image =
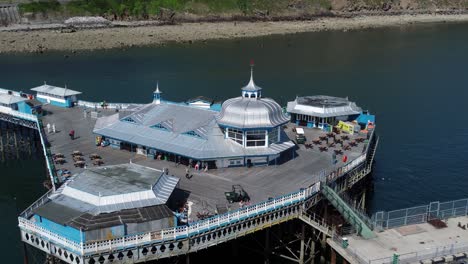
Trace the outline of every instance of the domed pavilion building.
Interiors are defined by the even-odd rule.
[[[241,89],[241,96],[226,100],[221,106],[211,107],[210,105],[199,107],[192,104],[170,102],[162,99],[159,87],[155,90],[152,103],[133,108],[128,112],[121,112],[98,119],[93,132],[109,143],[112,148],[125,149],[153,159],[163,159],[200,168],[206,168],[210,169],[224,167],[249,166],[272,164],[276,164],[281,155],[293,150],[294,144],[283,131],[282,126],[290,121],[280,106],[274,100],[262,97],[262,88],[254,84],[252,71],[250,80],[246,86]]]
[[[268,98],[262,98],[262,88],[255,84],[253,78],[253,72],[251,76],[249,83],[241,89],[241,96],[227,100],[222,105],[221,113],[217,117],[217,121],[219,125],[223,130],[227,139],[229,139],[245,148],[266,148],[273,144],[281,141],[281,134],[282,130],[281,126],[287,123],[289,119],[284,113],[280,105],[273,100]]]

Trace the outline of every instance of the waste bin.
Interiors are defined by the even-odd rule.
[[[347,248],[349,244],[348,243],[348,239],[346,238],[342,238],[342,248],[346,249]]]

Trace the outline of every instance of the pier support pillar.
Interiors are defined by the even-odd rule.
[[[336,256],[336,251],[333,249],[331,249],[331,258],[330,263],[332,264],[336,264],[337,254]]]
[[[309,263],[312,264],[316,263],[315,262],[315,243],[314,239],[311,239],[310,246],[310,259]]]
[[[365,199],[366,201],[366,191],[368,191],[364,188],[362,193],[360,205],[362,205],[359,207],[363,210],[367,209],[365,208],[366,206]]]
[[[270,228],[266,228],[265,233],[265,239],[264,256],[264,262],[265,264],[269,264],[270,262],[271,247],[270,246]]]
[[[13,136],[14,134],[14,144],[16,152],[16,158],[18,159],[20,158],[19,154],[19,150],[17,140],[17,136],[16,134],[18,133],[14,133],[17,131],[14,131]]]
[[[238,239],[233,239],[235,240],[232,240],[231,246],[232,254],[235,258],[236,257],[239,255],[239,248]]]
[[[299,264],[304,264],[305,254],[305,224],[303,223],[301,223],[301,234],[300,249]]]
[[[25,242],[22,242],[23,246],[23,264],[29,264],[28,254],[27,250],[27,246]]]
[[[188,256],[191,256],[187,253],[185,256],[186,264],[190,264],[190,257]]]
[[[48,264],[54,264],[56,263],[55,258],[53,255],[47,254],[45,263]]]

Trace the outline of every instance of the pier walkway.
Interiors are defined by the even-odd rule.
[[[392,263],[432,263],[449,262],[468,257],[468,199],[445,202],[434,202],[428,205],[386,212],[379,212],[373,216],[373,220],[377,230],[375,238],[365,239],[354,234],[342,237],[334,236],[326,242],[340,255],[350,263],[369,264]],[[343,247],[343,237],[348,240]]]

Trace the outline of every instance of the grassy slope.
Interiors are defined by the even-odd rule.
[[[129,18],[139,19],[153,17],[159,15],[162,9],[169,9],[180,13],[185,12],[201,16],[210,15],[218,15],[255,14],[259,12],[270,15],[281,15],[307,13],[312,14],[328,10],[382,10],[384,5],[391,5],[392,10],[411,9],[425,9],[432,10],[436,8],[451,8],[462,9],[468,7],[468,0],[75,0],[60,5],[56,0],[44,0],[40,2],[33,2],[20,4],[20,12],[43,13],[55,12],[66,16],[89,15],[98,15],[112,17],[120,19]]]

